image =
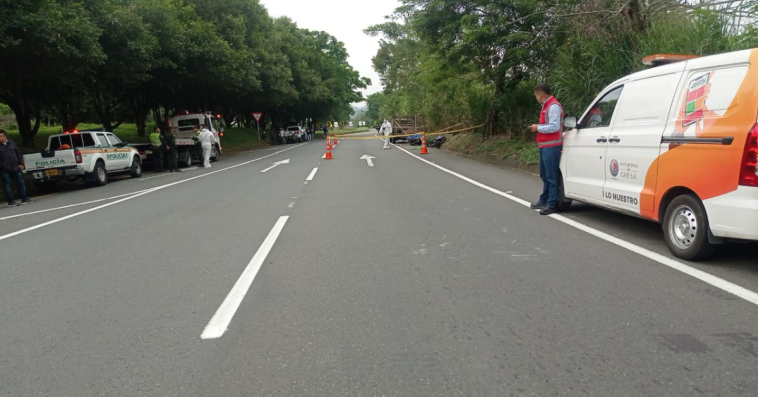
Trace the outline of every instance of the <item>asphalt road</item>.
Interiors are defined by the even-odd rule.
[[[541,186],[533,176],[449,155],[434,149],[420,161],[405,145],[385,151],[376,140],[344,140],[333,152],[335,160],[322,160],[324,141],[275,148],[221,160],[212,169],[113,181],[106,186],[43,197],[32,206],[0,210],[0,396],[715,396],[758,395],[758,306],[758,266],[756,244],[726,246],[712,262],[695,264],[676,261],[668,254],[658,225],[580,205],[562,217],[544,217],[522,205],[537,195]],[[373,156],[373,167],[360,157]]]

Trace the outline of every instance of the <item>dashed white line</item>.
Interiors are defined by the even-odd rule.
[[[245,269],[206,327],[201,335],[201,339],[216,339],[221,337],[227,330],[230,323],[253,282],[263,263],[273,247],[289,218],[288,216],[281,216]]]
[[[300,144],[282,150],[278,152],[221,169],[171,183],[143,191],[121,199],[89,209],[72,214],[33,226],[14,232],[0,236],[0,241],[26,233],[57,223],[111,206],[160,190],[173,186],[181,184],[197,179],[202,178],[222,172],[249,164],[272,157],[287,151],[294,149],[304,144]]]
[[[694,268],[678,261],[629,242],[558,214],[552,214],[551,218],[630,251],[638,254],[663,265],[688,275],[747,301],[758,306],[758,293],[735,284],[703,271]],[[501,191],[445,168],[412,153],[402,148],[396,148],[415,158],[436,168],[476,186],[508,199],[529,208],[530,202]]]
[[[312,181],[314,181],[313,180],[315,176],[318,171],[318,167],[317,167],[313,169],[309,175],[306,180],[306,183]]]

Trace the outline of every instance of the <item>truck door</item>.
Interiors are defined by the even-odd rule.
[[[106,137],[111,147],[106,156],[106,168],[109,170],[119,170],[127,168],[129,165],[131,160],[129,156],[131,152],[131,148],[124,146],[120,139],[111,133],[105,133]]]
[[[637,215],[653,211],[656,183],[648,184],[650,191],[643,191],[648,177],[654,180],[657,175],[657,169],[649,169],[660,153],[661,140],[676,91],[682,75],[680,71],[669,69],[651,70],[649,75],[626,84],[624,94],[608,140],[608,148],[606,153],[604,199],[609,205],[619,209],[630,211]],[[647,203],[650,208],[641,208],[641,202]],[[642,200],[642,195],[648,195],[649,200]],[[685,63],[681,63],[682,70]]]
[[[578,128],[567,132],[564,141],[565,170],[564,181],[564,188],[567,194],[597,202],[603,200],[603,188],[606,176],[605,169],[605,157],[611,130],[610,126],[613,118],[616,104],[623,90],[623,86],[618,86],[609,91],[593,104],[589,111],[578,124]]]

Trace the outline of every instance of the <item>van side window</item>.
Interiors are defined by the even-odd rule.
[[[622,85],[609,92],[593,105],[590,111],[580,123],[581,128],[594,128],[609,127],[615,111],[616,105],[623,89]]]

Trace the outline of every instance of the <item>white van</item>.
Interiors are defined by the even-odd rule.
[[[713,253],[715,246],[727,240],[758,240],[758,50],[746,50],[707,57],[655,56],[645,58],[646,64],[664,64],[622,78],[604,89],[578,121],[575,117],[566,117],[561,167],[562,177],[562,210],[575,200],[640,217],[661,223],[667,244],[674,255],[685,260],[703,259]]]

